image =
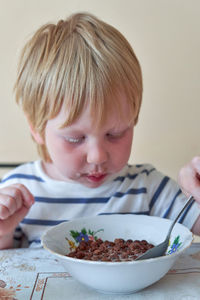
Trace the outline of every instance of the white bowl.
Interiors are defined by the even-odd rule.
[[[62,264],[71,275],[78,281],[94,289],[104,293],[126,294],[138,291],[154,283],[163,277],[172,266],[178,257],[191,245],[193,238],[192,233],[184,226],[178,223],[174,227],[172,233],[167,255],[161,257],[137,261],[110,262],[94,261],[73,258],[66,256],[72,249],[78,245],[80,240],[87,239],[101,238],[103,240],[107,240],[112,241],[116,238],[130,239],[135,240],[146,240],[150,243],[156,245],[163,241],[171,224],[170,220],[157,217],[153,217],[140,215],[115,215],[82,218],[67,222],[62,223],[48,230],[42,237],[42,244],[46,249],[58,257]]]

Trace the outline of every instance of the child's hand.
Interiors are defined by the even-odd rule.
[[[34,198],[33,196],[25,186],[21,184],[14,184],[7,187],[0,189],[0,239],[13,233],[15,228],[16,228],[20,221],[25,217],[33,203],[34,203]]]
[[[188,164],[181,168],[181,169],[178,176],[178,180],[180,187],[181,185],[182,191],[187,195],[185,196],[193,195],[196,201],[200,203],[200,157],[194,157]]]

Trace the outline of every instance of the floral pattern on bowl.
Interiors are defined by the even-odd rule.
[[[178,251],[182,243],[180,241],[180,235],[178,235],[174,240],[172,244],[169,242],[169,247],[167,253],[168,254],[172,254]]]
[[[79,245],[81,241],[96,240],[98,239],[97,233],[98,233],[105,230],[104,229],[100,229],[96,231],[93,231],[90,229],[83,228],[79,231],[70,230],[70,235],[73,239],[74,240],[68,239],[66,236],[66,240],[67,240],[71,251],[75,249]]]

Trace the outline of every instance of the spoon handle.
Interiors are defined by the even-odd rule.
[[[194,199],[193,196],[190,196],[187,201],[186,203],[175,219],[171,225],[171,226],[168,233],[167,237],[170,238],[171,232],[175,224],[185,209],[192,203]]]

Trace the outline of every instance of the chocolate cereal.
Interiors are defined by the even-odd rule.
[[[134,240],[130,239],[126,240],[120,238],[116,238],[113,242],[107,240],[105,241],[99,239],[92,241],[93,240],[85,241],[81,241],[78,247],[74,251],[70,252],[67,256],[80,259],[95,261],[113,262],[130,261],[135,260],[139,256],[146,252],[149,249],[153,248],[155,246],[144,240]]]

